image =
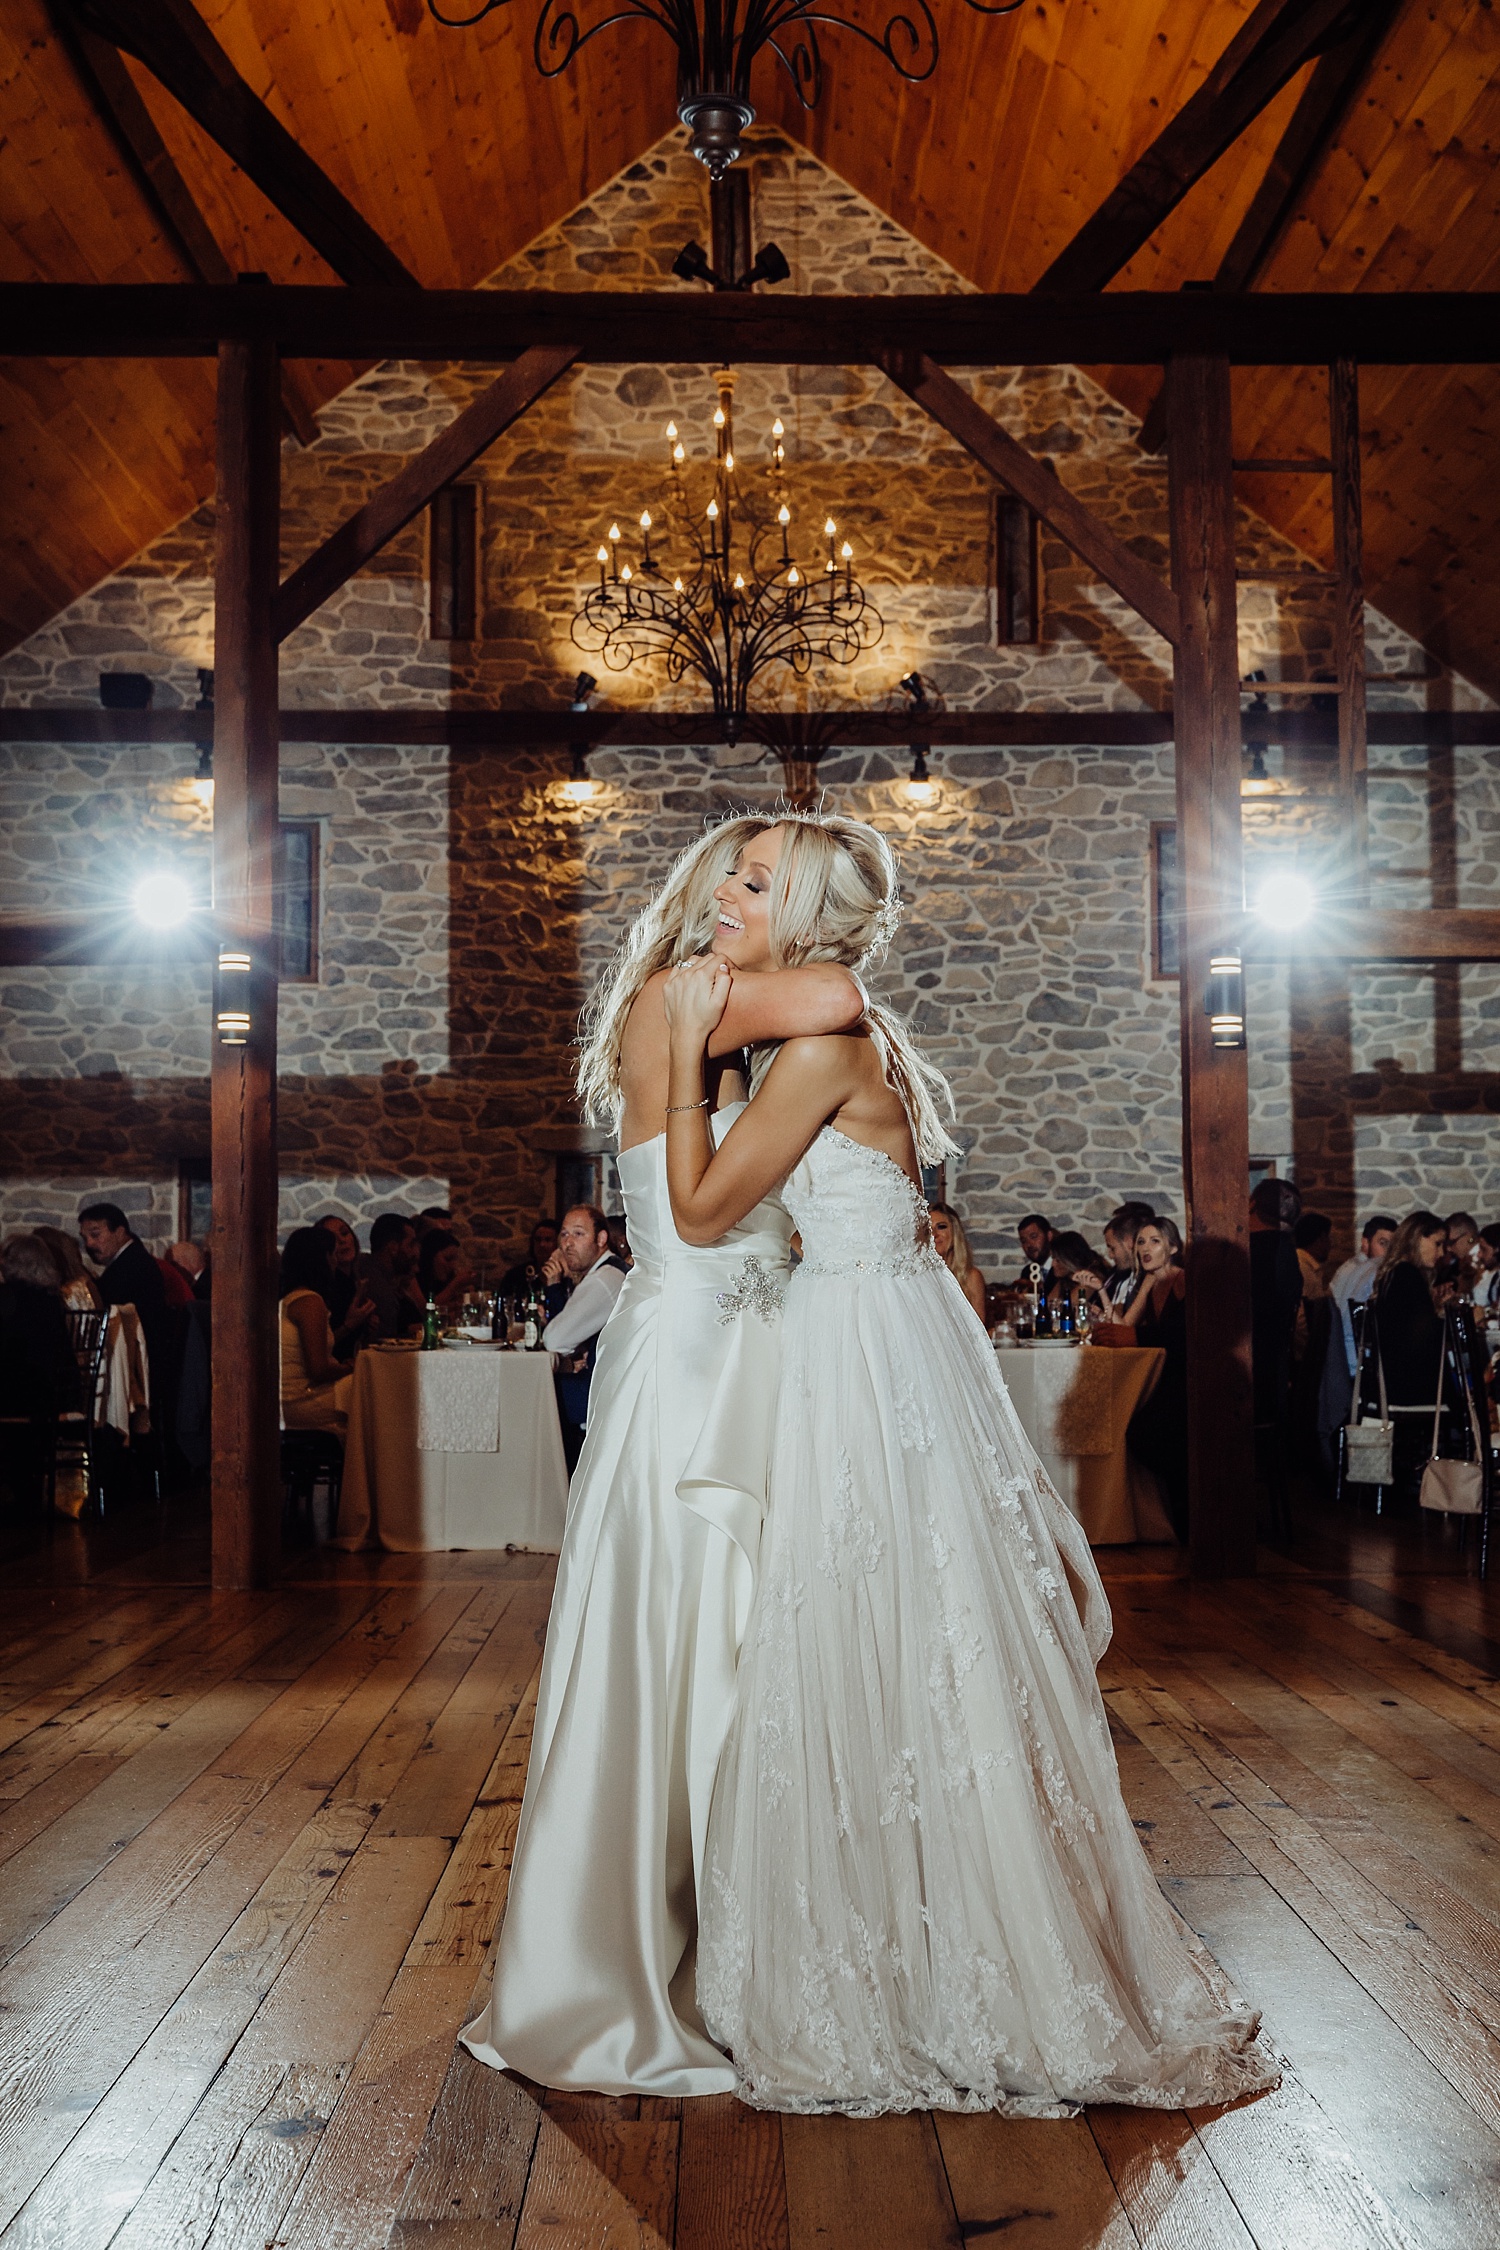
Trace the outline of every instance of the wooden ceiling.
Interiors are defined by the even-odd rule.
[[[540,82],[530,56],[535,0],[517,0],[468,32],[440,31],[419,0],[196,0],[238,71],[426,286],[473,285],[657,139],[673,119],[673,54],[662,35],[625,25],[595,42],[561,80]],[[1038,0],[1000,20],[937,0],[944,55],[932,81],[908,88],[861,42],[824,32],[828,84],[819,110],[803,113],[780,72],[761,64],[762,109],[981,289],[1028,289],[1207,74],[1247,16],[1249,0]],[[1465,0],[1408,0],[1256,286],[1266,289],[1500,288],[1500,11]],[[0,361],[0,412],[9,535],[0,554],[0,620],[9,646],[195,506],[211,490],[212,374],[201,363],[45,363]],[[1373,599],[1459,670],[1500,695],[1500,372],[1471,367],[1445,371],[1372,370],[1365,376],[1367,569]],[[10,0],[0,32],[0,130],[4,151],[3,276],[12,279],[185,279],[179,257],[98,119],[40,0]],[[1163,288],[1211,278],[1254,194],[1309,73],[1302,72],[1195,188],[1112,285]],[[332,278],[322,261],[141,68],[131,73],[230,264],[287,281]],[[1245,370],[1236,375],[1237,451],[1259,454],[1324,451],[1323,382],[1317,373]],[[1326,489],[1316,478],[1245,480],[1245,498],[1315,556],[1330,550]],[[1121,401],[1144,413],[1157,382],[1149,370],[1095,370]],[[332,363],[305,371],[317,397],[331,397],[352,371]]]

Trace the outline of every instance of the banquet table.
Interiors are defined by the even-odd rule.
[[[1158,1381],[1166,1355],[1160,1350],[1019,1345],[997,1349],[997,1362],[1021,1422],[1060,1494],[1095,1546],[1174,1538],[1154,1478],[1127,1454],[1126,1432],[1130,1417]]]
[[[334,1545],[352,1549],[374,1547],[403,1551],[520,1547],[555,1553],[561,1547],[568,1483],[549,1355],[475,1347],[431,1352],[373,1347],[360,1353],[352,1379],[342,1490]]]

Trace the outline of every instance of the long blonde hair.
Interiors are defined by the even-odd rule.
[[[933,1202],[928,1205],[930,1215],[941,1215],[947,1220],[950,1231],[950,1249],[943,1259],[956,1280],[962,1283],[975,1264],[965,1228],[953,1206],[943,1202]]]
[[[626,1018],[645,983],[659,968],[708,949],[716,922],[714,895],[752,837],[778,826],[787,832],[772,888],[768,923],[772,966],[779,969],[829,961],[862,972],[884,956],[900,917],[897,861],[886,839],[874,827],[845,815],[778,809],[760,818],[730,818],[711,830],[677,860],[660,894],[634,925],[589,1011],[577,1085],[588,1115],[615,1118],[619,1105],[619,1059]],[[883,1004],[869,1001],[864,1019],[879,1053],[885,1078],[907,1112],[920,1161],[932,1164],[957,1151],[942,1123],[940,1104],[952,1115],[952,1095],[944,1076],[921,1056],[903,1022]],[[758,1085],[776,1050],[767,1044],[753,1057],[752,1082]]]

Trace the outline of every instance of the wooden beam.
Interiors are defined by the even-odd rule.
[[[53,0],[52,15],[58,35],[70,53],[81,84],[146,198],[165,227],[189,272],[199,281],[215,285],[232,284],[237,278],[162,138],[117,48],[75,18],[68,0]],[[285,364],[280,371],[281,398],[287,426],[302,445],[312,444],[318,434],[315,410],[296,368]]]
[[[591,363],[878,365],[887,352],[926,353],[940,365],[991,367],[1068,363],[1160,365],[1175,352],[1224,355],[1237,365],[1323,366],[1342,356],[1369,365],[1489,365],[1500,359],[1500,292],[1225,295],[1203,292],[758,298],[737,293],[453,290],[272,286],[253,292],[191,284],[67,284],[0,284],[2,353],[15,357],[213,357],[221,340],[273,342],[284,356],[363,360],[384,358],[505,362],[534,345],[576,344],[581,360]]]
[[[278,591],[273,609],[273,630],[279,644],[433,500],[435,494],[478,459],[579,358],[576,345],[532,347],[483,392],[290,575]]]
[[[1328,370],[1333,525],[1336,573],[1333,627],[1334,670],[1338,689],[1339,783],[1344,812],[1345,882],[1349,896],[1363,903],[1368,893],[1368,845],[1366,681],[1362,531],[1362,490],[1357,366],[1348,360],[1338,360]]]
[[[1241,747],[1236,626],[1235,529],[1228,361],[1186,356],[1169,363],[1169,498],[1173,579],[1180,605],[1181,632],[1174,654],[1178,847],[1182,901],[1180,999],[1184,1173],[1187,1213],[1189,1547],[1194,1574],[1213,1577],[1253,1572],[1256,1540],[1248,1243],[1249,1140],[1247,1052],[1214,1047],[1204,1006],[1211,954],[1224,947],[1239,920],[1242,880],[1240,813]]]
[[[1350,13],[1350,0],[1260,0],[1200,88],[1172,118],[1042,275],[1035,288],[1048,294],[1102,289],[1123,269],[1190,189],[1218,160]]]
[[[417,288],[417,280],[240,76],[189,0],[67,0],[79,24],[135,57],[254,182],[296,230],[347,283]]]
[[[218,978],[217,1005],[244,990],[252,1022],[247,1044],[230,1047],[214,1038],[211,1053],[211,1139],[213,1190],[212,1460],[213,1582],[219,1588],[264,1584],[275,1566],[280,1523],[276,1137],[277,981],[267,945],[257,951],[251,974]],[[239,925],[269,933],[274,919],[273,875],[278,791],[277,652],[270,619],[279,563],[279,462],[276,355],[272,346],[228,343],[219,363],[215,666],[213,873],[215,908]]]
[[[682,744],[717,745],[725,740],[725,723],[709,712],[659,712],[648,708],[592,710],[584,720],[562,709],[364,708],[283,708],[280,719],[281,740],[298,744],[444,745],[492,752],[586,741],[635,748]],[[981,749],[1027,746],[1132,747],[1173,741],[1174,725],[1171,711],[1060,711],[954,711],[924,718],[921,736],[932,746]],[[77,706],[0,706],[0,743],[200,745],[203,719],[189,709],[128,714]],[[1500,746],[1500,711],[1454,712],[1415,710],[1369,714],[1368,739],[1374,746]],[[1337,749],[1337,718],[1330,712],[1267,709],[1242,713],[1242,740],[1331,753]],[[848,746],[909,745],[913,731],[909,714],[852,709],[836,713],[832,740]]]
[[[1277,933],[1251,916],[1244,917],[1240,942],[1246,958],[1258,961],[1300,961],[1330,959],[1349,961],[1425,962],[1500,959],[1500,911],[1473,909],[1355,909],[1346,911],[1330,908],[1302,929]]]
[[[1072,495],[1051,470],[1014,439],[955,380],[925,355],[885,354],[880,361],[887,375],[1055,532],[1154,629],[1175,646],[1179,632],[1177,595],[1094,512]]]
[[[33,917],[0,916],[0,966],[163,966],[209,963],[215,952],[215,935],[208,917],[194,917],[191,922],[171,931],[152,931],[128,910],[82,911]]]

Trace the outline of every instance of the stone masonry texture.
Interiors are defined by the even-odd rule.
[[[285,747],[281,816],[318,824],[322,866],[319,980],[281,990],[282,1224],[338,1208],[362,1226],[379,1209],[452,1201],[492,1273],[554,1196],[558,1152],[589,1145],[571,1096],[572,1042],[587,992],[672,855],[724,810],[774,806],[784,775],[751,746],[597,751],[591,803],[566,802],[557,752]],[[1181,1216],[1176,982],[1152,977],[1149,833],[1174,813],[1171,749],[938,751],[938,803],[913,810],[896,753],[838,752],[819,769],[828,801],[887,829],[901,853],[908,912],[879,982],[953,1080],[963,1155],[949,1184],[991,1272],[1013,1266],[1015,1218],[1033,1206],[1092,1232],[1126,1194]],[[775,414],[786,423],[795,536],[836,515],[886,626],[859,666],[763,685],[768,708],[897,707],[899,675],[915,667],[954,710],[1159,710],[1170,700],[1169,650],[1064,548],[1043,535],[1043,641],[1032,649],[996,645],[987,479],[873,370],[752,368],[736,380],[736,452],[753,493]],[[703,690],[639,662],[618,674],[574,645],[569,625],[607,523],[661,510],[670,415],[683,432],[695,494],[711,449],[712,369],[595,366],[573,372],[478,464],[482,602],[473,642],[428,639],[425,525],[414,524],[286,642],[282,702],[316,708],[559,709],[580,667],[597,673],[608,709],[701,707]],[[1500,1213],[1500,970],[1334,971],[1312,962],[1250,971],[1252,1144],[1340,1223],[1371,1202]],[[81,1200],[108,1191],[158,1244],[175,1232],[177,1166],[207,1156],[207,975],[89,970],[0,971],[0,1226],[72,1219]],[[7,912],[117,902],[144,871],[168,863],[206,887],[209,839],[187,748],[7,746],[0,769],[0,895]],[[95,706],[101,670],[149,672],[158,709],[189,706],[213,652],[211,508],[199,511],[0,662],[0,698],[9,704]],[[1500,749],[1375,752],[1370,815],[1378,899],[1500,907]],[[493,369],[384,364],[323,409],[317,443],[284,451],[284,568],[300,560],[491,379]],[[976,395],[1147,560],[1166,572],[1165,472],[1137,449],[1134,422],[1078,369],[1049,366],[973,378]],[[958,277],[793,143],[762,133],[750,142],[756,241],[779,241],[798,289],[882,293],[960,289]],[[676,133],[491,279],[502,287],[667,287],[676,250],[708,226],[702,176]],[[1274,865],[1337,880],[1327,766],[1268,751],[1266,791],[1245,801],[1248,890]],[[1326,678],[1331,646],[1327,589],[1279,577],[1241,586],[1240,666],[1273,682]],[[1369,671],[1424,677],[1371,690],[1372,706],[1482,708],[1483,700],[1371,609]],[[1286,571],[1302,558],[1242,510],[1240,569]]]

